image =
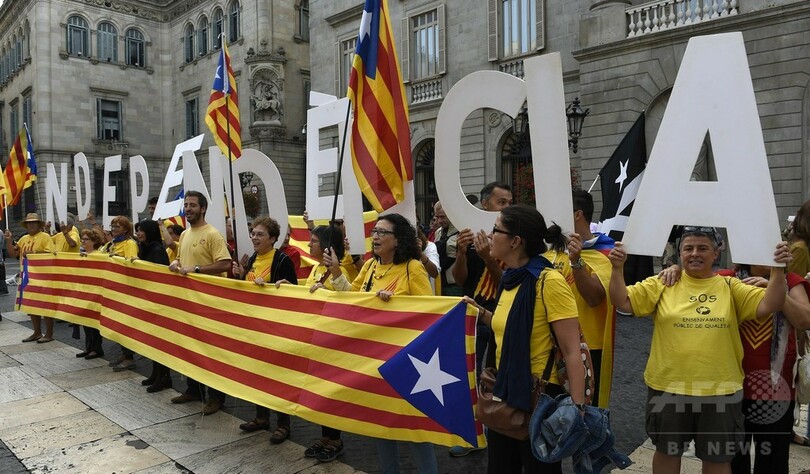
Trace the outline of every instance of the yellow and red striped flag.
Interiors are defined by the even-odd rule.
[[[28,255],[26,284],[20,287],[22,310],[100,329],[103,336],[122,344],[155,361],[238,398],[340,430],[380,438],[432,443],[444,445],[484,446],[483,427],[474,420],[475,392],[475,311],[452,298],[425,296],[396,296],[386,303],[370,293],[314,291],[295,285],[259,286],[252,283],[204,275],[182,276],[169,272],[166,266],[93,254],[86,257],[64,253]],[[433,364],[446,375],[438,385],[415,359]]]
[[[220,57],[212,88],[206,113],[205,121],[213,136],[216,143],[222,152],[232,160],[238,159],[242,152],[240,116],[236,83],[226,43],[223,38]]]
[[[351,137],[352,164],[361,190],[377,212],[381,212],[404,200],[404,183],[413,179],[413,167],[410,146],[410,134],[407,104],[388,11],[387,0],[366,0],[359,33],[347,95],[351,100],[354,116]]]
[[[5,174],[7,201],[7,205],[17,205],[24,189],[29,187],[37,180],[37,169],[34,157],[32,144],[26,128],[22,128],[18,134],[10,153],[8,162],[5,169]]]

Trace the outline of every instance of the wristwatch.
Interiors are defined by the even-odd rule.
[[[584,268],[584,261],[580,258],[576,261],[574,261],[570,262],[570,264],[571,268],[575,270]]]
[[[195,265],[194,270],[195,273],[200,273],[200,267],[199,265]]]

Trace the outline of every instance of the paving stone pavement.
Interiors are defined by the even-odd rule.
[[[180,473],[328,473],[379,472],[373,439],[351,434],[343,434],[346,452],[339,462],[319,464],[303,456],[303,449],[320,436],[320,426],[294,418],[290,440],[277,446],[270,446],[267,432],[241,434],[237,424],[254,417],[254,405],[229,396],[222,412],[206,417],[199,415],[200,404],[172,405],[168,400],[177,393],[170,390],[148,395],[139,382],[150,370],[149,362],[136,355],[136,371],[113,372],[106,363],[120,354],[120,347],[108,341],[104,343],[106,358],[89,361],[72,356],[83,347],[83,341],[72,338],[73,329],[66,323],[56,323],[56,341],[47,344],[21,343],[21,339],[30,334],[30,323],[26,314],[13,311],[13,296],[0,296],[0,311],[4,315],[0,327],[0,473],[91,473],[134,472],[159,474]],[[643,416],[646,393],[642,375],[648,354],[652,325],[650,319],[620,318],[617,323],[615,374],[611,402],[611,416],[619,450],[626,453],[636,462],[627,472],[651,472],[652,449],[646,441]],[[486,473],[487,455],[486,449],[461,458],[451,458],[446,447],[435,447],[440,473]],[[791,449],[791,474],[810,468],[810,449],[793,445]],[[681,472],[696,473],[700,470],[697,460],[686,457]],[[414,472],[406,449],[402,449],[402,472]],[[186,382],[173,373],[174,388],[184,388]],[[564,463],[564,472],[573,472],[569,463]],[[10,260],[7,268],[17,268]]]

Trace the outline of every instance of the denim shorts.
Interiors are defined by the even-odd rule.
[[[744,439],[744,417],[742,411],[742,391],[730,395],[710,396],[693,396],[674,394],[648,388],[648,395],[646,411],[646,429],[657,451],[667,455],[680,457],[688,448],[690,441],[695,440],[695,455],[703,461],[715,463],[726,463],[731,461],[739,450]]]

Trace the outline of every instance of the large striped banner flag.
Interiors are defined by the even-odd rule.
[[[404,183],[413,179],[413,167],[410,146],[410,132],[407,105],[386,0],[366,0],[360,26],[347,95],[351,101],[354,116],[351,137],[352,164],[361,190],[376,211],[381,212],[404,200]]]
[[[179,372],[233,396],[325,426],[373,437],[446,445],[484,446],[483,427],[474,420],[475,388],[475,312],[453,298],[421,296],[397,296],[385,303],[373,294],[319,290],[314,293],[296,285],[267,286],[206,275],[183,276],[169,272],[165,266],[96,254],[84,257],[74,254],[30,254],[26,260],[28,281],[21,290],[22,310],[100,329],[102,335]]]
[[[33,151],[33,146],[30,141],[30,136],[25,128],[21,128],[11,149],[5,170],[7,205],[14,205],[18,204],[24,189],[29,187],[37,180],[37,169]]]
[[[242,152],[240,116],[236,83],[227,47],[226,42],[222,37],[221,52],[206,112],[205,121],[216,143],[225,156],[232,160],[238,159]]]

